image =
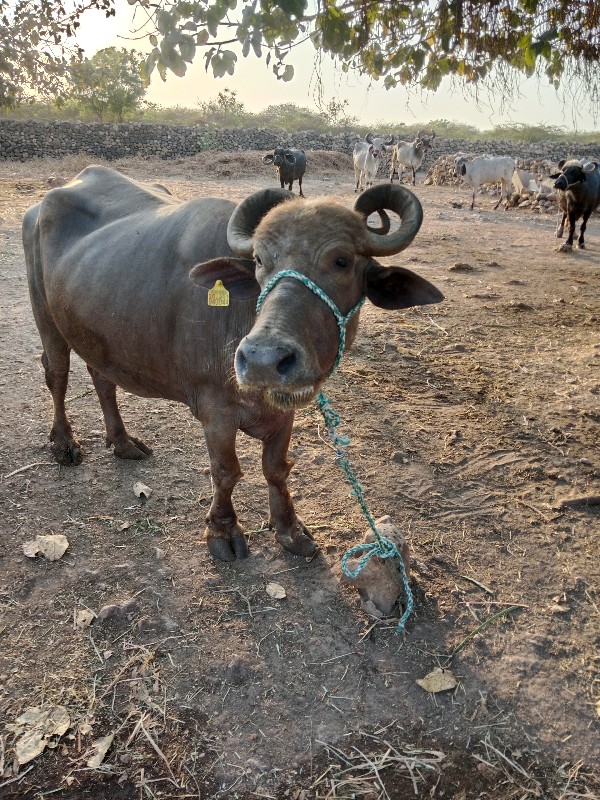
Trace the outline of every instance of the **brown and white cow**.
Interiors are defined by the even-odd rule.
[[[234,444],[239,429],[263,442],[262,464],[269,491],[270,518],[278,542],[291,553],[308,556],[316,552],[313,537],[296,514],[286,483],[292,464],[287,455],[295,409],[312,401],[337,360],[340,335],[332,307],[300,281],[288,276],[277,281],[256,314],[256,301],[262,288],[283,270],[292,269],[313,282],[345,316],[365,296],[378,306],[391,310],[440,301],[443,295],[430,283],[402,267],[383,267],[373,257],[394,255],[408,246],[421,226],[422,212],[418,199],[404,187],[381,185],[360,195],[353,211],[329,199],[301,200],[286,190],[266,189],[250,195],[238,205],[223,199],[196,199],[184,202],[158,188],[135,181],[111,169],[94,165],[85,169],[66,186],[52,190],[24,215],[23,238],[32,308],[41,338],[46,381],[54,401],[54,419],[50,434],[54,456],[61,464],[78,464],[83,450],[74,436],[64,408],[71,348],[88,366],[104,416],[107,443],[120,458],[143,459],[151,454],[149,447],[126,431],[116,402],[116,386],[141,396],[164,398],[186,404],[203,425],[215,491],[206,528],[209,550],[215,558],[228,561],[247,556],[247,543],[232,503],[232,491],[242,475]],[[229,305],[209,305],[209,292],[220,279],[229,293]],[[358,313],[348,320],[345,344],[349,348],[358,328]],[[378,212],[383,224],[376,230],[366,225],[369,214]],[[391,234],[387,210],[400,216],[400,228]]]

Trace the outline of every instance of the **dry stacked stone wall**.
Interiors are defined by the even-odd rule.
[[[24,161],[37,158],[58,158],[71,154],[84,153],[94,157],[110,160],[132,156],[171,158],[190,156],[202,151],[270,150],[277,145],[289,146],[306,150],[329,150],[351,154],[355,142],[363,136],[351,131],[341,134],[322,134],[311,130],[293,133],[271,128],[238,128],[214,129],[206,125],[192,126],[162,125],[140,123],[118,124],[24,121],[6,120],[0,120],[0,159]],[[554,162],[566,157],[600,158],[600,144],[587,144],[547,142],[532,144],[516,143],[511,141],[483,139],[475,141],[437,137],[422,166],[421,171],[427,171],[437,159],[461,152],[476,154],[511,155],[525,163],[548,160]],[[387,135],[393,131],[373,131]]]

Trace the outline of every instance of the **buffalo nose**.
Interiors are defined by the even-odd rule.
[[[244,383],[255,384],[268,384],[274,381],[279,382],[287,377],[291,377],[298,361],[297,355],[293,349],[282,346],[262,346],[241,342],[235,354],[235,369],[238,380]]]
[[[562,176],[555,181],[554,186],[555,189],[565,189],[567,185],[566,177]]]

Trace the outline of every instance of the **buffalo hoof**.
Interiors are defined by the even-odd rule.
[[[581,243],[578,243],[578,249],[583,250],[585,249],[585,244],[583,242],[579,242]]]
[[[232,562],[238,559],[245,559],[248,555],[248,546],[242,529],[238,527],[239,529],[234,531],[229,538],[224,538],[207,532],[207,541],[208,549],[213,558],[220,561],[228,562]]]
[[[566,242],[562,244],[557,248],[558,253],[559,252],[572,252],[573,248],[572,244]]]
[[[310,557],[314,556],[318,549],[318,545],[314,542],[312,534],[308,530],[299,520],[294,528],[289,529],[282,533],[276,532],[275,538],[277,542],[283,546],[287,551],[295,555],[306,557]]]
[[[143,460],[149,458],[152,454],[152,449],[148,447],[140,440],[134,437],[129,437],[114,444],[114,455],[119,458],[131,460]],[[107,448],[111,443],[107,438]]]
[[[82,461],[82,449],[80,444],[74,439],[53,439],[51,442],[51,451],[56,462],[63,466],[74,466],[79,465]]]

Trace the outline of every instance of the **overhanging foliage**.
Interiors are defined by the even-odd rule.
[[[147,81],[156,69],[164,80],[169,70],[180,77],[201,51],[206,66],[217,78],[233,74],[242,57],[254,54],[283,82],[294,78],[290,55],[299,44],[310,41],[318,53],[328,53],[343,72],[356,71],[382,81],[388,89],[400,85],[436,90],[445,76],[451,76],[476,94],[480,87],[491,90],[498,102],[509,101],[521,76],[540,76],[569,94],[583,93],[586,108],[598,109],[600,78],[600,2],[594,0],[336,0],[158,0],[127,0],[134,9],[138,33],[147,36],[152,48],[143,69]],[[7,0],[1,0],[0,99],[17,93],[25,77],[37,90],[43,87],[47,75],[57,71],[61,56],[52,55],[48,42],[54,47],[67,42],[75,34],[80,15],[89,7],[103,8],[108,15],[114,13],[114,0],[76,0],[69,15],[59,0],[38,0],[9,6]]]

